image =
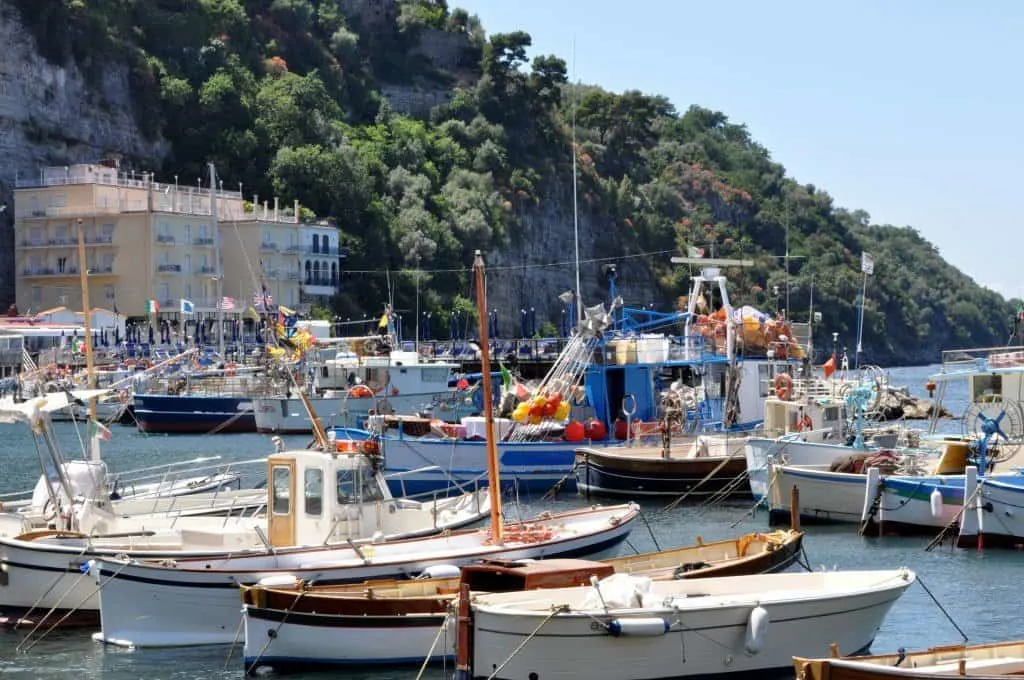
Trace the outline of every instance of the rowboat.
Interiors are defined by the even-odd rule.
[[[962,645],[941,646],[922,651],[855,657],[810,658],[794,657],[793,663],[797,680],[903,680],[953,676],[970,680],[982,680],[1024,675],[1024,640],[970,646]]]
[[[354,585],[322,586],[293,580],[282,583],[242,587],[246,667],[269,666],[280,672],[307,668],[358,664],[421,663],[434,646],[431,658],[436,662],[454,655],[455,649],[451,608],[463,582],[473,591],[501,591],[572,586],[588,583],[590,576],[605,577],[615,573],[643,575],[659,580],[688,579],[775,572],[785,569],[798,557],[803,535],[797,531],[781,531],[767,534],[748,534],[729,540],[706,543],[699,539],[696,545],[657,552],[607,559],[600,562],[561,559],[516,563],[491,562],[464,567],[460,576],[398,581],[375,581]]]

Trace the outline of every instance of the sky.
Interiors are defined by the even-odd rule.
[[[1024,2],[997,0],[802,1],[728,0],[697,2],[686,0],[448,0],[479,16],[488,34],[523,29],[533,37],[531,56],[554,53],[567,61],[571,79],[617,92],[630,89],[667,96],[681,112],[693,104],[724,112],[732,122],[746,124],[750,132],[796,180],[829,192],[837,206],[868,211],[872,223],[914,227],[938,248],[943,257],[978,282],[1009,297],[1024,297],[1024,231],[1021,227],[1024,91],[1019,69],[1024,63]]]

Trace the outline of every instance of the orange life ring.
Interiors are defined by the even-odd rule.
[[[790,400],[792,396],[793,383],[792,379],[788,373],[781,373],[774,379],[774,386],[776,395],[779,399],[786,400]]]
[[[373,396],[373,391],[365,385],[356,385],[349,390],[349,396],[353,398],[367,398]]]
[[[809,415],[805,413],[797,424],[797,431],[800,432],[805,431],[809,431],[813,429],[813,421]]]
[[[358,450],[356,442],[350,439],[346,439],[342,440],[336,440],[335,449],[338,452],[355,452]]]
[[[375,455],[380,452],[380,448],[377,442],[373,440],[365,440],[360,444],[360,449],[362,453],[370,455]]]

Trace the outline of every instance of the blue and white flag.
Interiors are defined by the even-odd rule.
[[[192,301],[184,299],[180,299],[180,312],[183,314],[194,314],[194,305]]]

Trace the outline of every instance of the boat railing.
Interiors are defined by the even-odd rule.
[[[1024,367],[1024,346],[1005,346],[1003,347],[993,347],[946,350],[942,351],[942,364],[941,373],[957,373],[971,371],[1020,367]]]

